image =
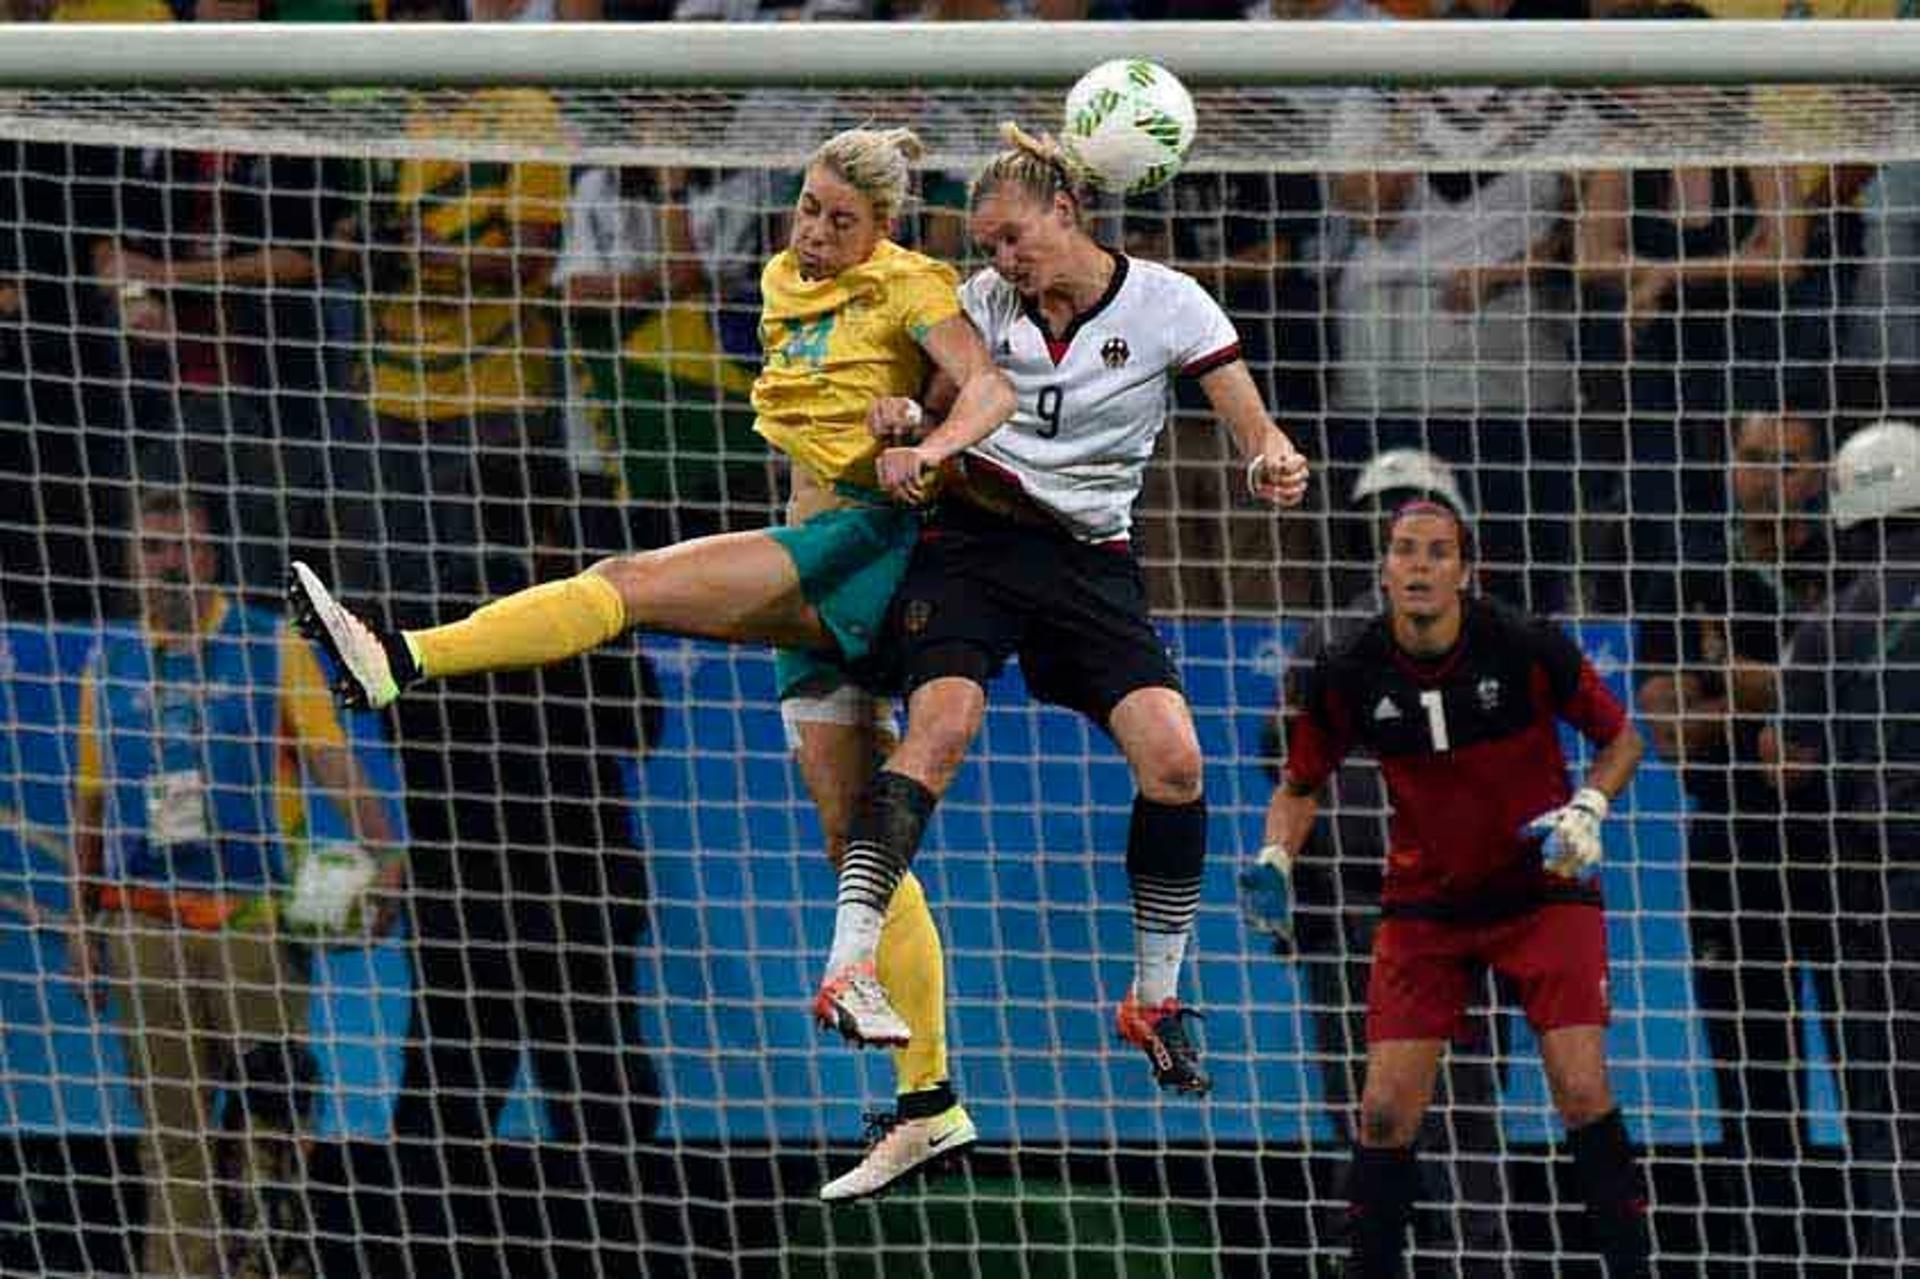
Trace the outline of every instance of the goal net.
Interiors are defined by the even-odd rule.
[[[791,55],[694,85],[669,44],[610,32],[658,75],[615,88],[525,55],[499,83],[293,87],[22,83],[0,102],[0,1270],[43,1273],[157,1270],[169,1247],[253,1274],[1307,1275],[1340,1252],[1383,824],[1377,780],[1343,773],[1300,870],[1297,944],[1279,956],[1240,921],[1232,871],[1256,845],[1277,762],[1275,718],[1298,646],[1371,610],[1385,504],[1418,490],[1455,500],[1475,522],[1484,592],[1562,619],[1647,732],[1649,756],[1606,829],[1612,1088],[1648,1163],[1659,1252],[1684,1271],[1896,1256],[1917,1170],[1914,872],[1885,807],[1835,816],[1817,766],[1782,798],[1762,760],[1795,634],[1857,570],[1824,513],[1825,460],[1856,429],[1912,414],[1920,339],[1920,100],[1905,83],[1697,84],[1529,84],[1526,65],[1479,84],[1281,83],[1306,32],[1251,24],[1235,37],[1277,69],[1265,80],[1194,71],[1200,141],[1170,188],[1090,212],[1104,242],[1194,274],[1230,312],[1267,403],[1316,465],[1307,507],[1277,515],[1250,502],[1226,431],[1182,385],[1152,467],[1134,538],[1206,748],[1212,860],[1184,990],[1200,1010],[1211,1097],[1166,1097],[1111,1027],[1132,966],[1126,766],[1100,730],[1030,700],[1013,669],[915,864],[946,940],[954,1087],[981,1131],[978,1151],[873,1203],[825,1209],[816,1191],[862,1155],[863,1113],[892,1107],[890,1063],[820,1036],[806,1008],[832,923],[835,881],[782,729],[768,652],[651,637],[549,673],[462,682],[345,724],[356,794],[405,834],[408,926],[369,940],[329,884],[354,880],[336,751],[287,651],[231,640],[235,618],[277,614],[289,560],[306,559],[372,615],[414,625],[617,552],[781,520],[786,471],[752,429],[759,281],[815,143],[861,122],[913,125],[928,145],[898,238],[970,269],[966,184],[1006,119],[1054,129],[1078,36],[1025,28],[1064,61],[1018,85],[985,53],[910,82],[804,72],[833,37],[792,32]],[[1419,1273],[1585,1274],[1594,1244],[1559,1164],[1563,1138],[1514,990],[1489,983],[1452,1050],[1422,1143]],[[153,495],[186,484],[202,497],[225,613],[193,594],[204,645],[150,644],[143,626],[190,575],[198,522]],[[277,906],[256,912],[257,881],[143,896],[233,820],[248,827]],[[97,984],[75,982],[74,873],[86,812],[102,813]],[[1138,48],[1184,70],[1180,29],[1142,31]],[[1880,705],[1904,705],[1909,673],[1887,648]],[[1845,664],[1799,672],[1841,686]]]

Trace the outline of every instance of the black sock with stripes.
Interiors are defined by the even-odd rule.
[[[839,872],[835,952],[828,965],[836,970],[854,954],[870,954],[877,944],[880,925],[900,881],[911,863],[938,798],[917,780],[900,773],[883,770],[875,775],[855,812]]]
[[[1176,994],[1179,973],[1199,903],[1207,837],[1207,808],[1204,796],[1183,804],[1164,804],[1136,795],[1130,825],[1127,863],[1133,899],[1136,942],[1136,995],[1144,1004],[1157,1005]]]

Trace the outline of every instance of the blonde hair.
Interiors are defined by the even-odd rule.
[[[884,224],[896,217],[908,198],[912,162],[925,152],[922,142],[911,129],[858,127],[836,134],[820,145],[810,157],[807,167],[822,166],[867,198],[877,219]]]
[[[1077,217],[1083,215],[1092,184],[1091,176],[1057,139],[1049,134],[1030,135],[1011,120],[1002,123],[998,132],[1008,147],[993,157],[973,180],[969,200],[975,204],[992,192],[1011,186],[1042,204],[1050,204],[1056,195],[1065,194],[1074,202]]]

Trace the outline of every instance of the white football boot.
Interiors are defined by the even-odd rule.
[[[389,655],[391,643],[405,644],[398,636],[384,636],[339,603],[307,563],[293,561],[287,589],[293,617],[301,632],[322,644],[341,672],[334,689],[344,704],[350,707],[379,710],[391,704],[399,695],[403,684]]]
[[[822,1028],[835,1030],[851,1042],[869,1046],[904,1047],[910,1042],[911,1030],[891,1004],[870,960],[846,965],[828,977],[818,990],[813,1005],[814,1018]]]
[[[935,1116],[917,1119],[900,1119],[896,1114],[870,1115],[867,1122],[877,1138],[858,1165],[823,1186],[818,1193],[822,1203],[848,1202],[880,1193],[917,1168],[970,1148],[978,1139],[976,1127],[964,1107],[957,1103]]]

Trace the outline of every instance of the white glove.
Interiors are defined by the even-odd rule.
[[[1610,807],[1609,798],[1595,787],[1582,787],[1567,804],[1536,817],[1524,827],[1524,835],[1541,839],[1542,856],[1549,871],[1565,878],[1581,878],[1601,860],[1599,828]]]

